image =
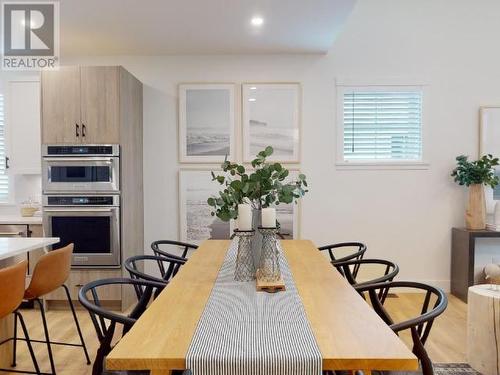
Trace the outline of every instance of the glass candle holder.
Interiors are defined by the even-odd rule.
[[[245,231],[235,230],[234,233],[237,238],[238,244],[237,254],[235,268],[234,279],[237,281],[250,281],[254,279],[256,274],[253,255],[252,250],[252,238],[256,232],[253,230]]]
[[[258,229],[262,236],[262,248],[259,263],[258,278],[267,282],[272,282],[280,280],[281,276],[279,261],[279,254],[276,237],[278,230],[277,228],[267,228],[259,227]]]

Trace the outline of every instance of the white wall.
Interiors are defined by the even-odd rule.
[[[144,83],[144,140],[146,244],[157,238],[176,238],[178,234],[177,193],[177,83],[185,82],[301,81],[303,89],[303,170],[310,182],[310,194],[303,200],[302,219],[302,237],[314,240],[318,245],[345,240],[359,240],[368,243],[370,256],[394,260],[401,266],[401,278],[426,281],[449,287],[450,250],[450,227],[463,225],[465,191],[454,184],[449,176],[456,155],[463,153],[476,156],[478,137],[478,106],[488,104],[500,104],[500,51],[497,44],[500,31],[500,2],[493,0],[360,0],[341,35],[328,55],[276,56],[188,56],[68,58],[64,62],[68,64],[122,64]],[[410,81],[427,83],[431,101],[426,111],[430,138],[428,144],[430,167],[426,170],[337,170],[334,165],[335,145],[335,77],[365,78],[382,78],[395,76],[404,77]]]

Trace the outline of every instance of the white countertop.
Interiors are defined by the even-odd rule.
[[[28,238],[0,238],[0,260],[24,254],[30,251],[38,249],[59,242],[60,240],[59,238],[51,237],[32,237]]]
[[[0,215],[0,225],[10,224],[15,225],[27,225],[27,224],[31,225],[35,225],[42,224],[42,217],[40,216],[27,217],[23,217],[19,215]]]

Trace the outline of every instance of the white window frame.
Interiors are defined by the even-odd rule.
[[[335,164],[337,169],[428,169],[430,165],[426,158],[428,145],[428,124],[427,117],[429,97],[429,92],[428,85],[424,83],[417,83],[409,84],[407,80],[396,78],[388,78],[384,79],[368,79],[364,80],[342,79],[337,79],[336,84],[336,134],[337,138],[336,147],[336,160]],[[363,91],[422,91],[421,135],[421,160],[406,160],[397,161],[388,159],[364,160],[344,160],[344,93],[349,92],[354,90]]]
[[[9,111],[8,109],[9,103],[8,91],[3,86],[4,90],[0,90],[0,94],[3,95],[4,106],[3,110],[4,124],[4,140],[5,156],[8,157],[10,148],[11,147],[9,129],[9,119],[8,115]],[[5,170],[8,180],[7,201],[0,201],[0,206],[15,206],[14,197],[14,187],[13,189],[14,181],[14,177],[12,173],[9,173],[9,170]],[[0,88],[2,88],[1,84]]]

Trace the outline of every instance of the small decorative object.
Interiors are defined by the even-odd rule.
[[[494,217],[494,223],[496,226],[500,226],[500,202],[498,202],[495,204]]]
[[[242,110],[243,132],[243,158],[244,162],[250,162],[255,154],[266,145],[273,147],[275,152],[269,160],[291,163],[300,163],[300,132],[301,100],[301,87],[299,83],[247,83],[242,85]]]
[[[24,217],[30,217],[34,216],[35,212],[39,210],[39,203],[34,201],[31,197],[28,200],[21,203],[21,216]]]
[[[238,229],[241,231],[248,231],[253,229],[252,226],[252,208],[250,204],[239,204],[238,207]]]
[[[308,192],[305,174],[299,174],[297,180],[288,180],[290,172],[279,163],[269,163],[266,159],[273,154],[273,148],[269,146],[259,152],[257,156],[251,163],[254,169],[251,173],[247,173],[245,166],[226,160],[221,166],[224,174],[218,176],[212,171],[212,179],[222,185],[222,189],[217,196],[213,196],[207,199],[208,205],[213,208],[212,216],[216,216],[223,221],[227,222],[238,217],[238,205],[245,203],[250,204],[253,210],[253,230],[261,226],[261,209],[282,204],[286,205],[296,203]],[[260,258],[259,254],[261,249],[262,235],[258,230],[252,240],[252,247],[256,264]],[[272,226],[276,227],[276,215]]]
[[[254,279],[256,274],[255,269],[254,262],[251,245],[251,240],[254,235],[255,231],[253,230],[235,230],[234,232],[237,238],[238,246],[235,270],[234,279],[237,281],[250,281]]]
[[[221,163],[226,155],[235,156],[235,84],[199,84],[179,84],[179,154],[180,162],[193,163]]]
[[[269,228],[261,227],[257,230],[262,234],[262,250],[260,256],[257,278],[264,281],[271,282],[277,281],[281,278],[281,274],[279,262],[279,253],[276,241],[277,228]]]
[[[276,209],[274,208],[269,207],[267,208],[263,208],[262,211],[262,217],[261,221],[262,227],[267,228],[272,228],[276,227]]]
[[[495,285],[500,285],[500,265],[498,264],[493,264],[493,263],[485,266],[484,271],[485,276],[485,280],[489,283]]]
[[[499,165],[499,158],[494,158],[490,153],[475,161],[469,162],[467,156],[462,155],[457,157],[457,167],[453,170],[451,175],[458,184],[469,187],[469,199],[465,217],[467,229],[476,230],[481,230],[486,228],[486,207],[484,190],[483,185],[487,185],[494,189],[499,183],[499,177],[495,175],[494,167]]]

